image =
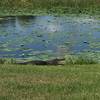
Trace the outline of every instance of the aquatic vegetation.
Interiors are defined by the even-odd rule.
[[[98,53],[99,55],[96,55],[96,53],[90,53],[86,52],[88,53],[84,52],[86,53],[82,53],[78,55],[66,55],[65,58],[65,64],[81,64],[79,65],[84,64],[95,64],[100,63],[100,58],[98,57],[100,57],[100,53]]]
[[[97,28],[99,29],[100,25],[99,20],[97,20],[93,17],[85,17],[67,16],[69,17],[63,16],[38,16],[36,17],[32,16],[28,16],[24,17],[21,16],[17,17],[4,17],[3,21],[0,24],[0,55],[1,59],[3,57],[11,58],[9,57],[18,58],[22,58],[33,60],[47,60],[55,57],[61,57],[67,54],[76,54],[80,52],[89,51],[91,52],[92,50],[97,51],[99,51],[100,49],[99,43],[100,39],[100,35],[98,31],[99,30],[94,29]]]
[[[96,48],[100,49],[100,42],[93,42],[92,43],[91,42],[89,46],[91,47],[89,48]]]
[[[22,57],[27,56],[26,58],[0,58],[0,64],[26,64],[24,63],[29,64],[33,64],[34,66],[37,62],[39,65],[39,61],[41,65],[43,63],[41,62],[47,63],[49,65],[49,62],[51,62],[50,64],[55,65],[56,62],[52,62],[54,61],[58,59],[57,63],[58,61],[58,64],[69,65],[70,65],[74,64],[72,65],[79,64],[77,65],[90,64],[100,64],[100,52],[86,52],[88,51],[81,53],[77,54],[73,55],[75,54],[68,54],[68,53],[64,56],[63,57],[63,59],[60,63],[59,60],[62,59],[62,57],[56,57],[58,58],[53,57],[53,54],[52,56],[49,54],[44,53],[42,54],[37,55],[36,52],[34,56],[32,55],[34,54],[30,55],[32,54],[28,55],[23,53],[22,56],[24,56]],[[38,51],[37,53],[39,53]]]
[[[0,64],[15,64],[16,63],[16,59],[12,58],[0,58]]]

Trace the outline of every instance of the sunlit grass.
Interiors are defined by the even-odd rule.
[[[0,100],[99,100],[100,98],[100,78],[100,65],[75,65],[57,66],[41,66],[25,65],[27,66],[19,65],[12,65],[7,64],[3,65],[0,65]]]

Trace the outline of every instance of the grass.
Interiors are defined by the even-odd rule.
[[[95,58],[94,56],[92,57],[93,56],[89,56],[89,54],[87,55],[83,54],[85,55],[66,55],[65,60],[65,64],[81,64],[79,65],[86,64],[96,64],[100,63],[99,58]]]
[[[27,66],[21,65],[14,65],[10,64],[13,63],[13,59],[7,60],[9,59],[0,59],[0,100],[100,100],[100,64],[95,64],[95,60],[88,58],[86,59],[82,57],[75,58],[70,56],[71,57],[66,58],[66,65],[63,66],[46,66],[26,65]],[[0,16],[23,15],[52,14],[56,13],[59,14],[96,14],[100,15],[100,0],[0,0]],[[84,64],[82,65],[76,65],[78,64]],[[68,64],[74,64],[72,65],[67,65]]]
[[[0,65],[0,100],[100,100],[100,67],[99,63],[98,65],[75,65],[57,66],[41,66],[25,65],[27,66],[19,65],[14,65],[2,64],[4,65]]]
[[[51,14],[49,13],[53,14],[57,13],[58,14],[100,14],[100,0],[0,0],[0,14],[1,16],[12,15],[32,15],[37,14],[35,15],[40,14],[40,15],[43,14],[49,14],[47,13]]]
[[[80,64],[78,65],[87,64],[99,64],[100,62],[100,54],[99,51],[96,55],[96,53],[83,53],[75,55],[67,54],[64,58],[66,59],[60,62],[60,63],[66,65],[67,64],[71,65]],[[29,62],[33,60],[31,59],[21,59],[7,58],[0,58],[0,64],[15,64],[19,62]],[[42,60],[44,61],[48,61],[50,59],[46,60]]]

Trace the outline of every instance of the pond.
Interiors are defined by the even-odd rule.
[[[3,57],[10,58],[24,58],[41,59],[45,59],[50,58],[63,56],[67,54],[67,53],[74,54],[75,54],[86,51],[90,52],[93,51],[100,51],[100,20],[98,20],[92,17],[75,17],[57,16],[59,17],[51,16],[19,16],[17,17],[6,17],[0,18],[0,58],[5,58]]]

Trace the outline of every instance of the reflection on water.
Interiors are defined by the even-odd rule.
[[[67,53],[77,53],[85,51],[100,51],[100,20],[96,20],[92,18],[87,18],[67,17],[62,17],[44,16],[22,16],[18,17],[6,17],[1,20],[0,21],[0,57],[8,57],[23,58],[32,57],[37,59],[39,58],[40,59],[48,57],[64,56]]]

